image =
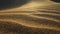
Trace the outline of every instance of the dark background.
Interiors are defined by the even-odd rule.
[[[60,3],[60,0],[50,0],[58,3]]]
[[[13,7],[21,6],[28,2],[30,0],[0,0],[0,9],[12,8]]]

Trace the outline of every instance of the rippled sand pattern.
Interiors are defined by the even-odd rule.
[[[22,10],[18,11],[12,11],[14,10],[10,11],[1,11],[0,14],[0,34],[60,34],[60,10],[59,9],[57,10],[53,10],[49,9],[51,10],[47,9],[49,10],[42,9],[38,9],[36,10],[31,10],[23,11],[25,10],[21,11]]]

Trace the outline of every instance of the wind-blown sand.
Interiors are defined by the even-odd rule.
[[[0,11],[0,34],[60,34],[60,7],[59,9],[60,5],[59,3],[57,3],[47,0],[43,1],[45,0],[42,1],[42,0],[39,2],[39,0],[38,1],[32,0],[32,1],[21,7],[11,9],[3,10]]]

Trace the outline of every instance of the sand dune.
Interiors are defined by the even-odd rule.
[[[43,1],[45,0],[40,0],[40,3],[39,0],[38,1],[36,0],[32,0],[32,1],[21,7],[16,8],[12,9],[2,10],[0,12],[0,34],[60,34],[60,7],[59,9],[60,5],[59,3],[52,2],[48,0]],[[33,4],[34,4],[34,5],[33,6]]]

